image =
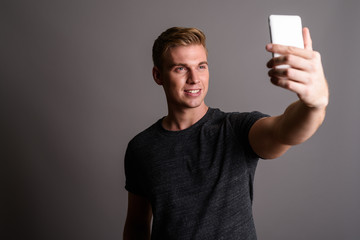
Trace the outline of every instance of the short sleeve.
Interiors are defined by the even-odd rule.
[[[141,195],[145,195],[140,183],[141,177],[140,164],[138,163],[139,159],[137,159],[136,152],[131,141],[129,142],[125,155],[124,165],[126,181],[125,184],[125,189],[130,192],[134,194]]]
[[[270,116],[257,111],[252,111],[254,112],[232,113],[229,116],[230,125],[231,124],[237,139],[239,139],[240,143],[245,147],[245,151],[249,157],[255,158],[253,157],[259,158],[259,157],[253,150],[249,142],[249,133],[251,128],[256,121],[260,119],[265,117],[269,117]]]

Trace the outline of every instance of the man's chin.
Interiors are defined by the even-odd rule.
[[[189,103],[186,105],[188,108],[195,109],[200,108],[198,109],[204,108],[206,107],[205,103],[203,101],[201,102],[195,102]]]

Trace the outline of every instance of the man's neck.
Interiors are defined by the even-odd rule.
[[[179,110],[169,110],[168,116],[165,117],[162,122],[163,127],[167,130],[172,131],[179,131],[188,128],[197,122],[205,115],[208,110],[208,105],[207,107],[204,103],[202,105],[196,108],[192,108]]]

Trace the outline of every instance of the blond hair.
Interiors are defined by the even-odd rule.
[[[206,50],[206,38],[204,33],[200,30],[196,28],[172,27],[163,32],[155,41],[152,50],[152,56],[154,65],[160,69],[161,69],[163,61],[163,57],[171,48],[179,46],[186,46],[194,44],[197,45],[202,45]]]

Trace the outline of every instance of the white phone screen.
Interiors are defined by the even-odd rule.
[[[269,15],[269,22],[271,41],[272,43],[277,44],[292,46],[300,48],[304,48],[303,36],[302,33],[302,25],[300,16],[294,15]],[[280,56],[279,54],[275,54],[274,57]]]

